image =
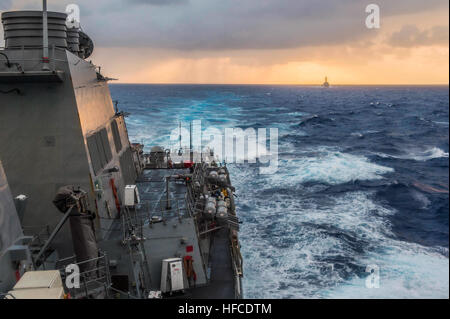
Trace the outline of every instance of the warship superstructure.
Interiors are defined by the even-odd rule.
[[[184,156],[159,146],[153,146],[148,154],[144,152],[144,145],[129,142],[125,116],[112,102],[108,86],[109,78],[101,74],[101,69],[88,60],[94,49],[93,41],[80,28],[68,28],[65,13],[49,12],[44,4],[43,10],[6,12],[2,13],[5,47],[0,52],[0,298],[242,298],[242,261],[238,236],[239,226],[234,200],[234,190],[227,167],[219,162],[211,150],[196,152],[191,148],[184,150]],[[78,283],[73,286],[68,278],[74,269],[79,269]]]

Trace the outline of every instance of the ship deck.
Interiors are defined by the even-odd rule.
[[[211,233],[211,241],[208,256],[208,271],[210,271],[209,285],[191,288],[181,295],[173,297],[176,298],[201,299],[235,299],[235,283],[230,248],[229,229],[223,228]],[[165,191],[166,185],[165,177],[170,175],[185,174],[189,174],[189,169],[163,169],[145,169],[142,175],[137,182],[141,201],[155,203],[159,201],[165,203],[166,195]],[[170,197],[173,204],[176,200],[180,204],[186,194],[186,186],[182,183],[177,182],[170,185]],[[181,210],[183,214],[187,214],[185,207],[179,204]],[[172,216],[166,215],[167,218],[176,217],[176,213],[172,213]]]
[[[230,246],[228,233],[228,229],[219,229],[214,235],[210,250],[210,261],[209,266],[211,270],[210,283],[208,286],[200,287],[190,290],[190,298],[197,299],[235,299],[234,274],[233,274],[230,250]]]

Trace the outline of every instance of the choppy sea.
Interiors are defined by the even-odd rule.
[[[111,85],[112,99],[118,101],[119,108],[129,113],[127,124],[130,138],[137,142],[144,142],[148,151],[153,145],[176,146],[170,136],[180,123],[188,129],[191,120],[201,120],[202,128],[278,128],[278,171],[273,174],[260,174],[257,163],[228,164],[237,193],[237,212],[242,222],[240,236],[244,261],[244,296],[250,298],[449,298],[449,86],[424,87],[340,86],[328,88],[297,86],[180,85]],[[367,279],[377,277],[368,286]]]

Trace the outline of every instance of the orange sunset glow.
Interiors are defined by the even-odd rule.
[[[380,1],[380,29],[367,29],[364,22],[368,14],[363,10],[368,3],[362,1],[359,5],[334,5],[340,1],[328,2],[336,7],[330,11],[325,0],[322,8],[317,4],[311,10],[311,1],[281,1],[279,6],[270,1],[263,1],[261,7],[250,7],[255,12],[250,19],[236,6],[237,2],[232,0],[229,7],[200,0],[194,1],[167,1],[165,6],[158,2],[142,4],[124,6],[123,10],[110,4],[115,2],[98,1],[95,5],[81,0],[81,23],[86,30],[100,28],[93,37],[97,40],[93,62],[103,66],[104,73],[119,80],[115,83],[278,84],[319,84],[327,76],[333,85],[370,84],[449,84],[448,1],[432,1],[426,6],[414,1],[396,1],[397,5],[387,1]],[[11,10],[32,6],[32,0],[12,1]],[[295,3],[298,7],[299,13],[288,13],[282,10]],[[49,1],[52,6],[64,8],[68,1]],[[99,18],[91,19],[92,12],[86,10],[97,10],[105,13]],[[317,19],[302,14],[307,9],[317,15]],[[130,33],[126,33],[127,27],[129,32],[136,30],[138,34],[132,39],[127,38]],[[227,14],[227,10],[239,17],[234,22]],[[198,13],[202,17],[211,17],[198,20],[190,17]],[[224,7],[225,13],[216,10],[215,5]],[[114,19],[122,13],[125,19]],[[142,18],[136,17],[136,12],[142,13]],[[135,21],[129,25],[133,13]]]

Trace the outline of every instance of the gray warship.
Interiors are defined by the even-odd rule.
[[[213,150],[195,151],[191,148],[175,152],[153,144],[149,152],[144,152],[144,144],[129,142],[125,114],[111,100],[108,83],[111,79],[103,75],[100,68],[88,60],[94,49],[94,41],[81,29],[68,27],[65,13],[47,11],[45,0],[43,10],[4,12],[1,17],[4,30],[5,47],[0,49],[0,299],[57,298],[92,299],[134,298],[141,299],[164,298],[193,298],[233,299],[243,297],[241,282],[243,266],[238,235],[239,223],[234,202],[235,192],[228,169],[214,155]]]

